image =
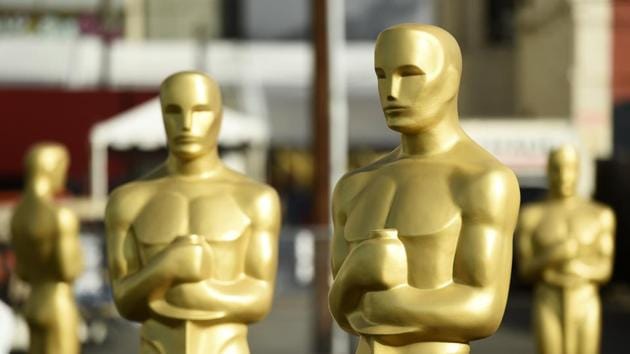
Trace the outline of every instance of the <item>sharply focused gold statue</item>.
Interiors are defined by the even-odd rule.
[[[279,199],[273,189],[227,168],[218,156],[218,137],[222,116],[221,94],[218,86],[211,78],[200,72],[180,72],[169,77],[161,84],[160,97],[169,154],[166,162],[146,177],[118,188],[110,197],[106,212],[107,246],[115,302],[122,316],[141,323],[141,353],[194,354],[248,354],[247,324],[258,321],[270,311],[276,274],[280,215]]]
[[[400,146],[380,160],[345,175],[337,184],[333,199],[334,237],[332,248],[332,267],[334,279],[329,298],[331,312],[343,329],[361,336],[357,353],[426,354],[469,353],[469,341],[489,336],[495,332],[501,322],[507,298],[511,267],[513,233],[517,217],[520,197],[518,183],[514,174],[468,137],[459,125],[457,101],[462,62],[458,43],[448,32],[430,25],[403,24],[389,28],[378,36],[375,52],[375,66],[381,103],[388,127],[402,135]]]
[[[24,193],[16,207],[11,222],[12,244],[16,254],[16,274],[31,286],[30,295],[25,304],[24,313],[30,332],[30,341],[29,354],[76,354],[80,352],[78,335],[79,315],[73,292],[72,283],[83,269],[82,254],[78,236],[79,222],[73,211],[57,206],[53,197],[64,188],[69,159],[68,151],[62,145],[54,143],[40,143],[31,148],[26,156],[26,180]]]
[[[576,150],[568,145],[550,152],[548,164],[549,196],[547,200],[523,207],[518,228],[519,269],[525,278],[536,282],[533,311],[534,325],[539,354],[599,354],[601,311],[598,287],[609,279],[611,274],[614,243],[615,215],[609,207],[576,196],[579,160]]]

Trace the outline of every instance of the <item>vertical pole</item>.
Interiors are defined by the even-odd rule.
[[[332,321],[328,308],[329,268],[329,248],[328,235],[329,227],[330,161],[329,138],[330,133],[329,120],[329,74],[326,11],[327,13],[327,0],[312,0],[313,14],[312,22],[313,32],[314,54],[313,113],[312,122],[313,132],[314,180],[313,193],[314,197],[313,222],[318,227],[315,248],[315,334],[314,353],[329,353],[331,341],[331,327]]]
[[[345,7],[345,0],[337,0],[328,2],[326,27],[327,25],[328,46],[329,78],[329,127],[331,127],[329,134],[330,144],[330,169],[329,186],[334,186],[347,170],[348,164],[349,126],[346,62]],[[351,349],[351,343],[349,335],[333,323],[331,334],[331,352],[337,354],[348,354]]]
[[[348,99],[347,90],[346,49],[345,22],[345,0],[329,2],[327,12],[327,26],[328,46],[330,102],[329,115],[330,126],[335,128],[330,130],[330,186],[334,185],[343,175],[347,170],[348,163],[349,129]]]

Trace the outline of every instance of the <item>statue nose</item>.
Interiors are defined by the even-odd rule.
[[[183,116],[183,120],[182,127],[184,130],[191,130],[192,128],[192,114],[189,112],[185,112]]]
[[[393,75],[390,80],[389,82],[389,86],[387,92],[387,100],[390,101],[395,101],[398,99],[400,90],[400,77],[397,75]]]

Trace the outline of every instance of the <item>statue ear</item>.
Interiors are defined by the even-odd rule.
[[[460,82],[460,78],[461,74],[457,69],[452,66],[449,66],[444,74],[443,83],[443,89],[445,93],[445,96],[452,97],[456,97],[459,91]]]

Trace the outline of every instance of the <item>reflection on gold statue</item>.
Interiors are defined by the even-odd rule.
[[[30,330],[29,354],[77,354],[80,350],[78,335],[79,315],[72,288],[72,283],[82,270],[82,255],[78,237],[79,222],[73,211],[57,206],[53,197],[64,188],[69,159],[68,151],[61,145],[53,143],[42,143],[30,148],[26,158],[26,178],[25,189],[21,199],[15,208],[11,223],[12,242],[16,255],[16,274],[31,286],[31,293],[25,304],[24,314]]]
[[[388,127],[401,134],[401,146],[376,162],[347,174],[337,184],[333,199],[334,235],[332,250],[332,265],[334,280],[329,297],[331,313],[343,329],[361,336],[357,353],[428,354],[469,353],[469,341],[489,336],[495,332],[501,322],[507,298],[511,266],[513,233],[517,218],[520,194],[514,174],[469,138],[459,126],[457,100],[462,63],[458,43],[448,32],[434,26],[403,24],[389,28],[378,36],[375,52],[375,66],[381,103]]]
[[[180,72],[169,77],[161,85],[160,96],[169,154],[166,162],[146,177],[118,188],[110,197],[106,212],[107,245],[115,302],[121,314],[128,319],[142,323],[141,353],[196,354],[249,353],[247,341],[247,324],[260,320],[270,310],[276,274],[280,209],[277,194],[273,189],[227,168],[218,157],[218,137],[222,116],[222,105],[219,87],[211,78],[200,72]]]
[[[518,246],[520,271],[524,277],[536,283],[533,313],[535,331],[539,354],[592,354],[599,353],[601,314],[598,286],[608,280],[611,274],[614,243],[615,215],[608,207],[581,198],[576,195],[579,159],[575,149],[569,146],[564,146],[550,153],[548,165],[549,196],[547,200],[524,207],[521,213],[518,229]]]

